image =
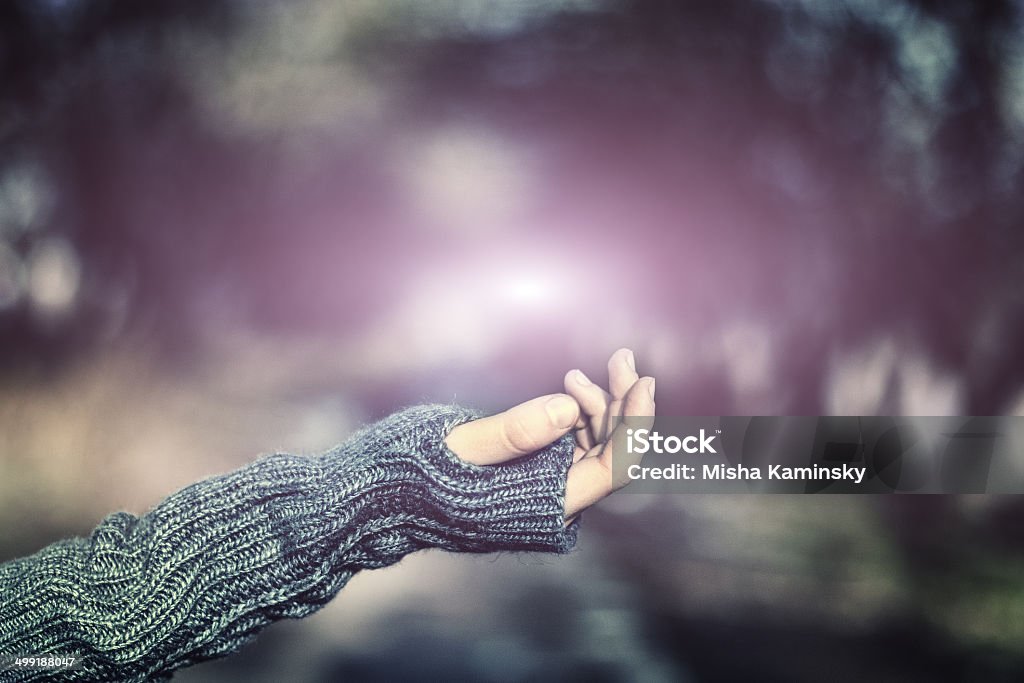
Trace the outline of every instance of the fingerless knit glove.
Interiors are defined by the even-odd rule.
[[[530,456],[501,465],[482,467],[460,461],[443,442],[452,428],[478,415],[456,406],[422,406],[404,410],[358,432],[348,442],[319,457],[273,454],[234,472],[197,483],[174,494],[141,518],[124,513],[111,514],[89,537],[57,542],[33,556],[0,565],[0,657],[77,654],[79,663],[69,671],[0,669],[0,680],[74,680],[141,681],[167,677],[178,668],[233,652],[274,619],[304,617],[326,604],[359,569],[388,566],[414,550],[433,547],[460,552],[515,550],[566,552],[575,544],[576,525],[565,528],[563,513],[566,476],[574,444],[571,435]]]

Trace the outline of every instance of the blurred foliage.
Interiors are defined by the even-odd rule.
[[[537,241],[557,263],[578,261],[592,274],[624,267],[627,253],[642,259],[645,277],[581,280],[565,310],[599,299],[666,372],[693,365],[676,379],[703,386],[701,405],[674,396],[686,410],[818,411],[830,407],[827,386],[836,356],[895,341],[899,355],[917,354],[939,378],[958,377],[952,410],[993,414],[1009,410],[1021,381],[1021,170],[1024,163],[1024,55],[1019,8],[1012,2],[695,2],[435,3],[306,1],[283,6],[235,1],[130,4],[125,2],[8,2],[2,12],[0,167],[0,324],[7,363],[53,362],[120,338],[187,356],[222,329],[349,338],[377,325],[436,272],[468,262],[500,266],[500,255]],[[561,360],[592,353],[578,323],[546,320]],[[496,339],[484,350],[491,359],[516,348],[521,339]],[[783,376],[788,390],[764,389]],[[480,332],[461,318],[451,326]]]

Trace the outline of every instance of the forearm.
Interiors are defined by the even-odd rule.
[[[358,569],[386,566],[418,548],[439,547],[456,551],[532,550],[565,551],[573,545],[575,529],[564,527],[562,509],[566,474],[573,445],[569,437],[530,457],[504,465],[482,468],[460,462],[444,445],[444,437],[456,425],[474,417],[469,411],[447,406],[429,406],[406,410],[359,432],[349,442],[317,458],[279,454],[177,492],[140,519],[121,512],[106,519],[89,538],[60,542],[30,557],[0,566],[0,654],[78,653],[86,669],[66,673],[67,678],[146,680],[197,661],[229,653],[275,619],[302,617],[325,605]]]

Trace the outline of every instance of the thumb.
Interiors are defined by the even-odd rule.
[[[553,394],[536,398],[516,406],[502,413],[463,424],[452,430],[446,439],[446,444],[461,460],[479,465],[490,465],[513,459],[536,451],[558,439],[575,426],[579,417],[579,406],[573,398],[565,394]]]

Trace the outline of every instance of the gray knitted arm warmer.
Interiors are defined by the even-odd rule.
[[[571,435],[528,457],[498,466],[480,467],[460,461],[443,443],[453,426],[477,416],[455,406],[423,406],[405,410],[360,431],[351,440],[321,456],[272,455],[229,474],[200,482],[175,493],[141,518],[120,512],[107,518],[89,537],[58,542],[30,557],[0,565],[0,657],[78,654],[81,668],[64,672],[0,669],[0,680],[76,680],[139,681],[167,677],[177,668],[232,652],[274,620],[307,616],[327,603],[358,569],[388,566],[414,550],[431,547],[462,552],[509,550],[568,551],[575,543],[575,525],[565,528],[563,517],[565,483],[574,448]]]

